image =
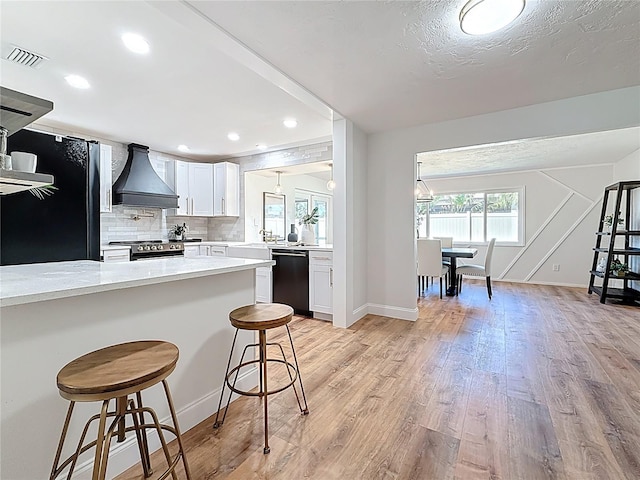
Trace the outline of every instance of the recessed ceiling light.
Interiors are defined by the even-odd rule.
[[[64,77],[68,84],[75,88],[82,89],[86,89],[90,88],[89,82],[83,77],[75,74],[71,74]]]
[[[263,150],[267,149],[267,146],[264,144],[256,144],[256,148],[259,150]]]
[[[150,47],[147,41],[141,36],[137,34],[131,33],[126,33],[121,36],[123,42],[127,48],[131,51],[135,53],[141,54],[145,54],[150,51]]]
[[[183,144],[182,144],[178,146],[177,149],[182,152],[188,152],[190,151],[189,147]]]
[[[283,121],[284,126],[288,128],[295,128],[297,125],[297,120],[293,118],[288,118]]]
[[[238,141],[240,138],[239,134],[238,134],[234,132],[230,132],[227,136],[229,140],[234,141]]]
[[[462,9],[460,13],[460,24],[461,28],[465,33],[473,35],[480,35],[490,33],[498,30],[506,26],[518,17],[523,10],[525,5],[525,0],[470,0]]]

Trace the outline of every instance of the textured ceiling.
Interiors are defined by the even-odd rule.
[[[376,132],[459,118],[640,84],[640,2],[612,0],[528,0],[522,15],[510,26],[498,32],[482,36],[468,36],[459,29],[458,14],[466,0],[431,0],[416,2],[318,2],[294,1],[190,2],[193,6],[267,60],[299,82],[367,132]]]
[[[625,129],[554,138],[531,139],[519,141],[454,149],[442,151],[419,153],[416,160],[422,162],[421,175],[425,179],[432,178],[535,169],[543,169],[583,165],[613,164],[640,148],[640,128]]]

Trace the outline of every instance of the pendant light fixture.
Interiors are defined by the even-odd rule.
[[[498,30],[506,26],[515,20],[522,12],[525,6],[525,0],[469,0],[461,10],[459,18],[462,31],[471,35],[481,35],[490,33]]]
[[[327,189],[331,191],[333,191],[335,188],[336,184],[333,178],[333,165],[331,162],[329,165],[331,169],[331,177],[329,181],[327,183]]]
[[[428,187],[424,181],[421,177],[421,166],[422,162],[417,162],[417,170],[418,172],[415,192],[417,201],[422,202],[431,202],[434,200],[433,193]]]
[[[283,190],[282,189],[280,182],[280,176],[282,172],[280,171],[276,171],[277,177],[277,183],[274,189],[275,193],[277,194],[281,194]]]

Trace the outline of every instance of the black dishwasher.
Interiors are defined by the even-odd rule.
[[[308,316],[313,316],[309,310],[309,264],[308,251],[304,250],[286,250],[272,249],[272,258],[276,264],[272,267],[273,281],[273,303],[279,303],[286,304],[292,307],[297,314]]]

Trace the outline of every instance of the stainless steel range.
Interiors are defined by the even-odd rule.
[[[173,256],[184,256],[184,246],[183,242],[179,242],[158,240],[150,240],[148,241],[115,241],[109,242],[109,245],[123,245],[131,247],[130,260],[135,260],[170,257]]]

